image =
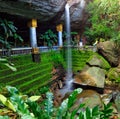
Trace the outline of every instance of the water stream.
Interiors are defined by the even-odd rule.
[[[67,46],[66,52],[66,56],[67,66],[67,70],[66,79],[65,86],[61,91],[61,92],[63,95],[68,92],[71,92],[73,90],[71,89],[73,80],[72,75],[72,58],[71,43],[71,35],[70,20],[70,14],[69,10],[70,6],[67,4],[66,3],[65,10],[65,17],[66,31],[66,40],[67,44],[66,48]]]
[[[65,13],[66,19],[65,17],[66,22],[65,20],[66,26],[66,36],[67,46],[66,55],[67,57],[66,56],[67,64],[67,77],[66,75],[67,80],[72,80],[72,58],[71,45],[71,34],[70,21],[69,7],[68,3],[67,5],[66,3],[65,9]]]
[[[66,80],[65,85],[63,89],[61,89],[61,94],[63,94],[63,95],[67,93],[68,92],[69,92],[73,91],[72,86],[73,88],[73,80],[74,80],[72,76],[73,75],[72,70],[72,56],[71,41],[71,32],[70,17],[70,10],[69,12],[70,8],[70,5],[67,3],[65,6],[65,18],[66,32],[66,40],[67,44],[66,48],[67,46],[66,53],[66,57],[67,65],[67,69]],[[81,10],[80,15],[82,14],[82,11],[84,7],[85,3],[85,1],[83,0],[81,0],[80,5]]]

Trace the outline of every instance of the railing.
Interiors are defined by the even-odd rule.
[[[31,54],[32,53],[31,50],[32,52],[32,47],[24,47],[22,48],[13,48],[9,50],[4,49],[0,49],[0,56],[5,56],[9,55],[10,52],[10,55],[24,54]],[[42,52],[47,52],[51,50],[51,49],[54,50],[59,50],[59,46],[54,46],[51,48],[50,48],[46,46],[40,46],[42,47],[38,47],[41,53]],[[73,48],[73,49],[84,50],[89,50],[87,49],[92,50],[94,51],[95,47],[91,46],[85,46],[81,47],[75,46],[69,46]]]
[[[10,54],[12,55],[23,54],[30,54],[31,53],[31,49],[33,48],[29,47],[26,47],[28,48],[13,48],[9,50],[5,49],[0,49],[0,56],[6,56]]]
[[[32,47],[24,47],[22,48],[13,48],[9,50],[5,49],[0,49],[0,56],[6,56],[10,54],[11,55],[24,54],[31,54],[32,52]],[[48,52],[50,49],[50,48],[46,46],[41,46],[43,47],[38,47],[41,53],[42,52]],[[51,49],[54,50],[58,50],[59,48],[59,46],[53,46]]]

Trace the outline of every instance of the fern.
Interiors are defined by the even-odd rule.
[[[76,89],[75,89],[69,97],[68,99],[64,100],[59,108],[58,112],[57,119],[66,119],[70,118],[70,117],[75,115],[76,114],[71,114],[70,109],[73,105],[76,100],[77,95],[82,92],[82,89],[80,88]],[[73,112],[75,113],[78,111]],[[77,110],[79,110],[78,108]],[[80,105],[80,107],[81,107],[81,106]]]
[[[48,118],[50,118],[53,111],[53,94],[51,92],[47,92],[46,95],[47,99],[45,101],[45,111],[47,114]]]
[[[29,99],[27,103],[31,111],[34,115],[36,117],[39,119],[42,119],[44,112],[43,111],[40,107],[36,102],[31,102]]]
[[[90,108],[88,107],[83,110],[83,108],[85,105],[86,104],[81,104],[75,109],[71,111],[71,107],[73,106],[75,101],[76,101],[77,97],[78,94],[81,93],[82,89],[79,88],[79,89],[74,90],[72,94],[70,95],[68,99],[64,100],[59,108],[55,108],[53,105],[53,94],[51,92],[47,92],[46,95],[46,99],[43,103],[39,105],[39,104],[33,101],[32,101],[28,98],[27,98],[23,100],[23,96],[21,95],[20,94],[17,89],[13,87],[7,86],[7,88],[10,94],[10,100],[15,108],[16,110],[16,114],[17,112],[21,119],[108,119],[112,114],[111,104],[104,105],[104,109],[102,110],[99,109],[99,106],[95,106],[94,108]],[[2,116],[0,118],[3,119],[7,119],[10,117],[6,117]]]

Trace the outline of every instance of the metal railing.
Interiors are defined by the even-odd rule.
[[[10,54],[11,55],[25,54],[31,54],[32,52],[32,47],[23,47],[21,48],[12,48],[8,50],[6,49],[0,49],[0,56],[6,56]],[[46,46],[40,46],[42,47],[38,47],[40,52],[47,52],[52,49],[53,50],[58,50],[59,48],[59,46],[54,46],[51,48],[50,48]]]
[[[10,55],[26,54],[31,54],[32,52],[32,47],[22,47],[20,48],[13,48],[9,50],[5,49],[0,49],[0,56],[7,56],[10,52]],[[59,46],[54,46],[51,48],[50,48],[46,46],[40,46],[42,47],[38,47],[40,52],[47,52],[51,50],[59,50],[60,49]],[[83,50],[90,50],[94,51],[94,48],[96,47],[90,46],[85,46],[81,47],[75,46],[70,46],[74,49]]]

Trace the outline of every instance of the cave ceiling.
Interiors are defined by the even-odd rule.
[[[80,31],[83,29],[87,22],[88,15],[85,10],[86,4],[91,0],[68,0],[70,1],[64,0],[0,0],[0,17],[8,19],[13,21],[16,22],[17,26],[21,26],[23,27],[27,26],[27,22],[31,19],[33,18],[37,19],[38,23],[38,28],[45,30],[49,28],[55,29],[53,28],[55,28],[57,24],[62,23],[65,25],[64,23],[65,19],[64,14],[65,10],[65,6],[67,2],[69,3],[70,7],[71,28],[73,30]]]

